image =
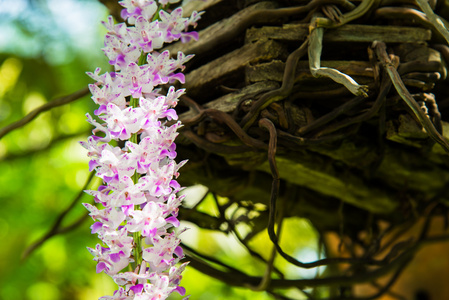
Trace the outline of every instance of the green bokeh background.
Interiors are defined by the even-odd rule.
[[[40,238],[49,230],[59,214],[66,208],[81,190],[89,175],[86,153],[77,141],[85,140],[91,127],[85,120],[85,113],[96,109],[90,98],[86,96],[68,105],[56,108],[42,114],[29,124],[8,134],[0,140],[0,299],[5,300],[92,300],[104,295],[111,295],[116,286],[106,274],[95,274],[95,263],[86,247],[94,247],[98,239],[89,233],[92,222],[89,218],[75,229],[64,234],[53,237],[24,260],[21,257],[27,247]],[[85,87],[92,80],[84,73],[99,67],[108,71],[107,60],[101,50],[105,31],[99,21],[106,19],[108,12],[102,4],[93,0],[0,0],[0,128],[20,119],[35,108],[58,97],[70,94]],[[265,266],[251,258],[232,236],[200,230],[193,224],[184,224],[191,229],[181,236],[185,243],[209,255],[216,257],[233,266],[243,269],[246,273],[259,276],[263,273]],[[245,299],[264,300],[273,298],[265,293],[230,287],[189,268],[185,272],[183,283],[192,299]],[[284,226],[290,230],[283,235],[281,243],[286,250],[308,260],[316,259],[316,235],[306,220],[288,219]],[[265,231],[251,242],[265,258],[269,256],[272,247]],[[92,201],[86,194],[64,220],[63,226],[71,224],[86,212],[80,203]],[[280,259],[275,264],[293,278],[315,276],[314,272],[299,273]],[[210,214],[216,214],[212,200],[206,199],[199,209]],[[199,197],[200,192],[196,190],[188,194],[192,202]],[[294,299],[303,299],[302,295],[294,291],[287,291]],[[178,294],[173,299],[181,299]]]

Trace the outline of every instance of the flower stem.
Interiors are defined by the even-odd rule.
[[[141,232],[134,232],[133,235],[135,245],[134,250],[134,256],[135,262],[134,262],[136,267],[142,264],[142,257],[141,252],[142,248],[141,243]]]
[[[157,11],[154,15],[152,21],[160,20],[160,12],[163,8],[162,4],[161,7],[160,5]],[[168,10],[170,4],[168,2],[166,6],[165,5],[165,10]]]
[[[134,242],[135,244],[134,251],[135,267],[136,267],[142,264],[142,257],[141,253],[142,249],[141,242],[141,233],[139,232],[134,232],[133,235]],[[130,101],[130,105],[133,107],[137,107],[138,105],[139,99],[131,97]],[[136,133],[132,134],[129,140],[133,143],[137,144],[138,140],[137,135],[139,134]],[[133,174],[132,179],[135,185],[137,183],[140,176],[137,172],[137,171]],[[135,205],[134,209],[140,209],[138,205]],[[140,64],[140,61],[144,55],[143,56],[143,52],[140,58],[139,61]]]
[[[138,61],[138,65],[141,66],[145,64],[146,62],[146,60],[147,54],[142,51]]]

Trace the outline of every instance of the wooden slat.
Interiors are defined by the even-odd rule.
[[[328,29],[324,35],[324,42],[372,42],[376,40],[380,40],[389,43],[412,43],[424,41],[429,41],[431,37],[431,31],[426,29],[414,27],[392,26],[383,26],[361,25],[346,24],[335,29]],[[301,41],[305,39],[309,32],[309,24],[286,24],[281,27],[267,26],[260,28],[251,28],[247,30],[246,38],[248,42],[253,42],[259,40],[265,40],[269,39],[287,41]]]
[[[193,95],[200,92],[204,93],[208,91],[203,88],[210,88],[213,84],[215,86],[227,78],[239,72],[242,72],[245,66],[254,63],[276,59],[288,56],[284,46],[275,41],[269,41],[246,44],[242,47],[215,60],[187,74],[185,88]]]
[[[257,82],[267,80],[272,80],[282,82],[285,67],[285,63],[276,59],[275,61],[253,65],[248,65],[245,70],[245,74],[247,82]],[[373,78],[373,72],[371,64],[369,62],[361,61],[321,61],[321,66],[325,67],[334,68],[350,76],[360,76]],[[309,66],[308,61],[300,61],[298,64],[295,75],[298,81],[309,79],[314,79],[309,70]]]

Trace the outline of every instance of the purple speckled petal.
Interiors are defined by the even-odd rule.
[[[121,257],[120,253],[112,253],[114,254],[110,254],[109,256],[112,262],[113,261],[115,263],[119,262],[120,260],[120,255]]]
[[[184,256],[183,251],[183,249],[179,246],[177,246],[174,251],[174,252],[178,257],[182,258]]]
[[[169,223],[173,224],[174,227],[179,227],[180,223],[178,219],[176,217],[172,216],[171,216],[167,218],[166,217],[166,222]]]
[[[105,262],[101,262],[97,264],[96,269],[96,273],[100,273],[107,268],[107,266]]]
[[[91,233],[93,234],[97,232],[98,232],[98,230],[102,228],[103,224],[100,222],[95,222],[91,227]]]
[[[186,289],[184,287],[178,286],[177,286],[174,291],[178,292],[181,296],[184,296],[186,292]]]
[[[142,285],[144,284],[137,284],[137,285],[130,287],[130,290],[134,292],[136,294],[138,294],[142,292],[144,286]]]

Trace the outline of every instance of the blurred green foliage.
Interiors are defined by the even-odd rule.
[[[95,109],[90,97],[86,96],[68,105],[56,108],[42,114],[29,124],[4,136],[0,141],[0,237],[3,245],[0,249],[0,300],[46,300],[67,299],[92,300],[104,295],[111,295],[116,286],[106,274],[95,274],[95,263],[85,247],[97,244],[96,236],[90,234],[90,218],[74,230],[51,238],[23,261],[21,257],[27,247],[45,235],[61,212],[67,207],[80,191],[89,175],[85,151],[77,142],[88,137],[90,125],[85,121],[85,113]],[[32,1],[0,0],[0,101],[0,128],[20,119],[35,108],[58,97],[70,94],[85,87],[92,80],[84,73],[99,67],[108,70],[107,61],[100,50],[104,32],[99,20],[105,20],[108,13],[99,2],[92,0],[36,0]],[[201,230],[192,224],[186,224],[191,230],[183,234],[186,243],[252,275],[263,274],[265,266],[251,258],[232,236]],[[273,299],[268,294],[244,289],[231,288],[188,267],[182,282],[193,299],[203,300],[226,299]],[[294,230],[282,236],[282,242],[288,252],[295,253],[299,235],[305,246],[316,243],[316,235],[304,220],[287,220],[284,226]],[[269,256],[271,246],[267,235],[265,231],[252,240],[252,245],[265,257]],[[79,203],[68,215],[62,226],[69,225],[85,213],[85,209]],[[297,270],[292,270],[279,258],[276,266],[297,277]],[[213,204],[206,199],[201,208],[208,213],[214,214]],[[80,202],[91,202],[90,196],[85,195]],[[317,253],[316,249],[311,249],[310,253]]]

